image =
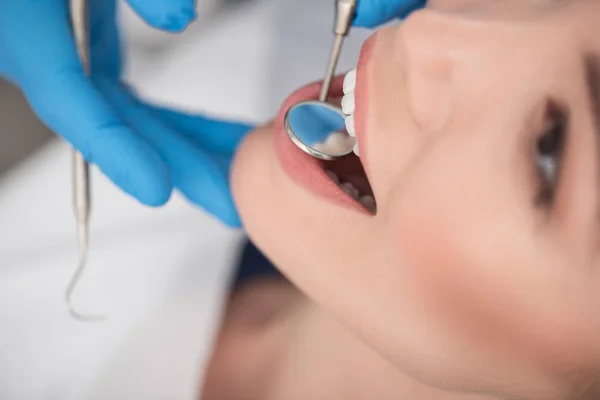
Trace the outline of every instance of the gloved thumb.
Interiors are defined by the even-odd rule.
[[[411,12],[426,5],[426,0],[358,0],[355,20],[353,25],[363,27],[372,28],[390,21],[396,18],[403,18]]]
[[[126,0],[137,14],[149,24],[157,28],[173,32],[178,32],[184,30],[196,17],[195,0]]]

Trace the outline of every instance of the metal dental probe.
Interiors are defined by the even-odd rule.
[[[322,87],[320,93],[319,100],[323,102],[327,101],[329,92],[331,87],[332,81],[342,48],[343,41],[350,29],[355,12],[356,6],[356,0],[337,0],[336,5],[334,27],[333,31],[335,35],[334,43],[330,53],[330,57]]]
[[[68,310],[72,317],[81,321],[99,321],[104,320],[105,316],[95,315],[88,315],[78,312],[72,303],[72,296],[75,288],[87,263],[88,255],[90,202],[90,181],[89,166],[82,154],[73,149],[73,193],[74,209],[77,226],[77,236],[79,252],[79,260],[77,268],[68,284],[65,293],[65,298]],[[90,74],[89,15],[88,0],[69,0],[72,29],[76,44],[78,54],[86,76]]]
[[[322,86],[321,87],[318,101],[312,100],[299,102],[288,109],[284,118],[285,129],[290,139],[298,148],[312,157],[326,161],[330,161],[346,157],[353,152],[356,142],[348,133],[340,136],[346,125],[346,117],[341,108],[327,103],[328,98],[336,68],[342,48],[343,42],[349,31],[355,14],[356,0],[336,0],[335,5],[335,14],[333,30],[335,37]],[[335,143],[334,147],[327,150],[323,147],[327,143]],[[312,119],[313,124],[307,126],[304,122],[307,118]]]

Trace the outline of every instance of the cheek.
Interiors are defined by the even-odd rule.
[[[516,212],[509,206],[512,202],[500,185],[491,185],[485,171],[472,172],[474,168],[444,154],[432,154],[429,159],[435,162],[423,161],[397,190],[391,193],[389,208],[389,230],[386,247],[399,254],[406,267],[407,279],[411,281],[423,297],[420,301],[426,304],[430,311],[444,326],[457,328],[456,335],[474,335],[496,345],[516,346],[515,342],[531,317],[518,302],[528,296],[527,288],[530,278],[526,272],[531,262],[527,244],[531,241],[526,235],[527,225],[515,218]]]
[[[400,261],[406,286],[411,288],[412,303],[420,306],[442,335],[438,339],[445,344],[441,350],[451,353],[467,346],[477,361],[469,367],[482,373],[497,370],[502,363],[508,368],[520,368],[524,366],[553,373],[573,369],[584,364],[592,351],[594,338],[590,316],[594,314],[586,304],[592,304],[586,296],[587,291],[573,272],[573,257],[559,250],[556,242],[532,229],[528,222],[532,217],[523,214],[526,204],[515,205],[514,186],[494,178],[486,172],[485,162],[478,162],[479,170],[475,171],[455,157],[444,159],[444,154],[433,154],[426,160],[422,160],[409,176],[391,191],[385,217],[388,223],[383,247],[388,256]]]

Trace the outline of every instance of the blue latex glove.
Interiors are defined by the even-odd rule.
[[[240,222],[232,202],[228,184],[228,171],[230,158],[238,143],[248,130],[249,126],[216,121],[200,117],[193,117],[142,105],[128,94],[118,83],[121,67],[118,33],[115,21],[115,0],[90,0],[92,68],[95,82],[84,76],[70,31],[67,0],[0,0],[0,74],[19,87],[40,119],[52,130],[65,138],[115,183],[144,204],[155,206],[164,204],[175,187],[191,200],[229,225],[239,226]],[[183,30],[195,16],[194,0],[128,0],[132,8],[150,24],[156,27],[174,32]]]
[[[229,226],[240,227],[241,223],[232,198],[229,185],[229,172],[233,157],[238,145],[251,128],[249,125],[226,122],[197,115],[191,115],[143,103],[129,91],[127,87],[112,78],[103,76],[94,76],[94,84],[102,95],[117,111],[119,119],[156,150],[169,168],[173,185],[191,201],[197,204]],[[122,154],[122,158],[127,158],[127,154]]]
[[[425,6],[427,0],[358,0],[357,5],[356,18],[355,16],[354,25],[364,27],[371,28],[389,21],[395,18],[403,18],[412,11]]]

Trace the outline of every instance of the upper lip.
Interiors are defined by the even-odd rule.
[[[360,153],[361,162],[368,178],[369,174],[368,163],[368,152],[366,136],[367,118],[367,107],[369,99],[368,83],[366,77],[367,70],[371,56],[371,51],[376,40],[377,32],[372,35],[364,42],[360,52],[359,59],[357,66],[356,83],[354,95],[355,97],[355,108],[354,113],[355,133],[356,139]]]

